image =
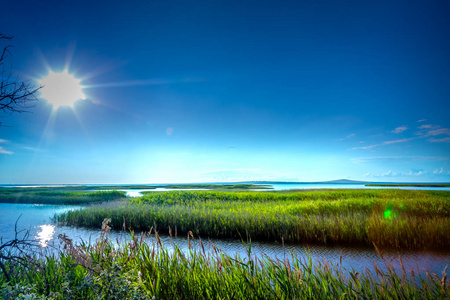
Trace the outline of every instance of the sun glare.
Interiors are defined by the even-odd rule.
[[[55,226],[53,225],[43,225],[39,226],[40,230],[37,234],[36,238],[39,240],[39,244],[43,247],[47,247],[49,241],[52,239],[55,232]]]
[[[83,87],[81,83],[81,79],[75,77],[66,70],[62,72],[57,73],[50,71],[48,75],[40,80],[39,79],[39,84],[44,87],[40,90],[42,98],[43,98],[50,102],[56,108],[66,105],[71,107],[75,101],[83,99],[83,100],[87,98],[82,91]]]

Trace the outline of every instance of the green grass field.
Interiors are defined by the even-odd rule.
[[[67,212],[55,217],[58,222],[69,225],[96,227],[106,218],[111,218],[113,228],[121,229],[125,220],[128,229],[148,231],[152,226],[162,233],[168,233],[170,229],[179,233],[193,232],[196,236],[207,237],[242,238],[250,237],[255,240],[318,243],[323,244],[366,245],[370,246],[374,243],[380,247],[414,249],[450,249],[450,241],[447,236],[450,231],[450,192],[442,191],[416,191],[387,189],[385,190],[341,190],[290,192],[286,193],[264,192],[239,192],[185,191],[149,193],[140,198],[130,200],[122,205],[88,208]]]

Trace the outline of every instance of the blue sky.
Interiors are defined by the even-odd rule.
[[[371,181],[450,182],[450,58],[450,34],[449,3],[445,1],[204,1],[17,1],[4,3],[0,14],[0,32],[14,36],[12,54],[9,61],[16,74],[35,82],[51,71],[60,72],[69,65],[69,72],[82,80],[86,99],[56,109],[42,98],[28,114],[0,114],[0,184],[37,183],[152,183],[267,180],[314,181],[344,178]]]

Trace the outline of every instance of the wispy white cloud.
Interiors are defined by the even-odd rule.
[[[383,142],[383,144],[388,145],[388,144],[401,143],[409,141],[413,139],[414,138],[408,138],[404,139],[390,141],[387,141]]]
[[[352,150],[354,150],[363,149],[363,150],[375,148],[375,147],[379,146],[378,144],[374,144],[374,145],[365,146],[357,147],[353,147]]]
[[[31,151],[39,152],[43,152],[45,151],[39,148],[34,147],[24,146],[23,149]]]
[[[412,169],[414,170],[409,170],[407,173],[395,172],[391,170],[381,174],[374,174],[370,172],[363,175],[365,177],[369,177],[373,178],[380,177],[398,177],[417,176],[423,176],[428,174],[428,172],[423,170],[418,170]]]
[[[432,136],[446,135],[450,135],[450,129],[448,128],[442,128],[438,125],[428,124],[417,127],[420,130],[414,133],[420,138],[424,138]],[[432,139],[427,140],[432,142],[436,141]]]
[[[429,124],[425,124],[418,127],[419,130],[415,132],[416,137],[405,138],[403,139],[385,141],[378,144],[374,144],[366,146],[354,147],[350,150],[363,150],[372,149],[376,147],[393,144],[402,143],[417,139],[429,138],[427,141],[435,143],[450,143],[450,128],[442,128],[438,125]],[[390,132],[397,133],[397,134],[403,132],[409,128],[406,126],[401,126]],[[435,138],[439,136],[443,136],[445,137]]]
[[[9,141],[4,139],[0,139],[0,143],[8,143]]]
[[[440,175],[444,173],[444,170],[442,166],[440,169],[437,169],[433,171],[433,174]]]
[[[439,128],[441,129],[432,130],[428,131],[428,135],[430,136],[445,135],[450,135],[450,129],[448,128]]]
[[[450,137],[446,137],[446,138],[435,139],[435,138],[428,139],[428,141],[432,142],[436,142],[440,143],[441,142],[450,143]]]
[[[427,175],[428,173],[427,171],[421,170],[411,170],[407,173],[406,173],[402,175],[409,176],[418,176]]]
[[[335,140],[339,141],[342,141],[346,139],[353,138],[351,137],[357,136],[353,133],[352,133],[348,135],[344,138],[339,138]]]
[[[407,126],[403,125],[404,126],[400,126],[391,131],[392,132],[398,134],[403,132],[407,130],[408,128]]]
[[[11,155],[14,153],[5,149],[1,146],[0,147],[0,154],[4,154]]]
[[[398,143],[402,143],[407,142],[414,139],[415,138],[408,138],[404,139],[388,141],[385,141],[380,144],[375,144],[367,146],[353,147],[352,150],[360,150],[358,149],[365,150],[370,149],[381,146],[386,145]]]
[[[426,119],[421,119],[416,122],[424,122],[428,120]]]
[[[395,177],[399,175],[399,173],[394,172],[391,170],[388,171],[380,175],[380,177]]]
[[[429,129],[433,128],[433,125],[429,124],[425,124],[427,125],[422,125],[419,127],[417,128],[420,129]]]

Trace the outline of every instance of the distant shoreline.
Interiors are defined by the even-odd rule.
[[[450,184],[367,184],[364,186],[374,186],[391,187],[450,187]]]

